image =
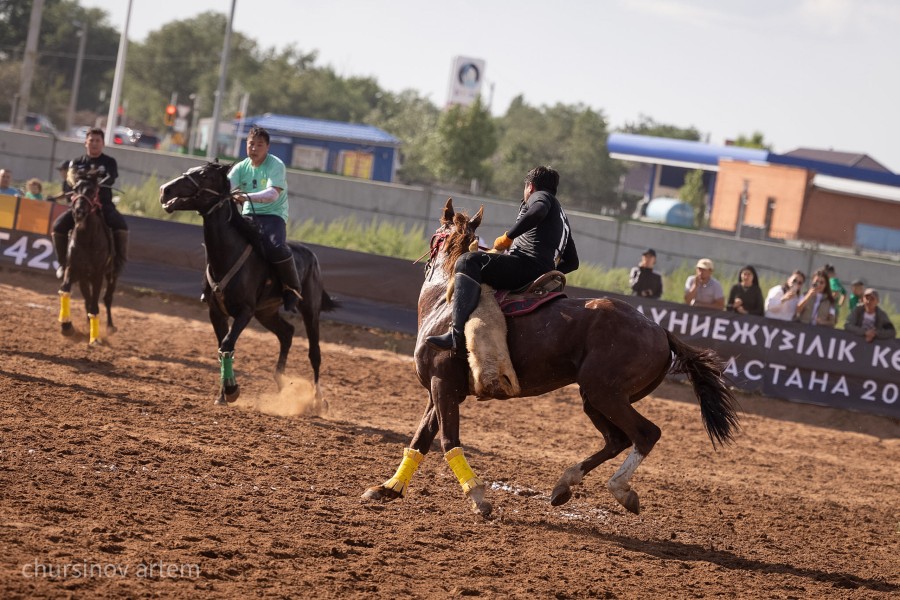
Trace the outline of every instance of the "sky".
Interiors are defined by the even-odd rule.
[[[254,40],[263,48],[294,46],[305,52],[317,51],[317,66],[330,66],[341,76],[373,77],[383,89],[397,92],[412,88],[441,107],[446,103],[452,62],[456,55],[485,60],[484,93],[495,115],[503,115],[513,99],[521,94],[529,105],[580,104],[603,113],[613,130],[646,116],[660,123],[699,130],[706,141],[716,144],[758,131],[779,154],[800,147],[865,153],[895,172],[900,172],[900,83],[897,71],[900,52],[900,1],[890,0],[466,0],[438,3],[416,0],[236,0],[234,30]],[[187,19],[209,10],[229,14],[233,0],[133,0],[128,39],[139,42],[168,22]],[[124,29],[129,0],[80,0],[82,6],[106,9],[112,27]]]

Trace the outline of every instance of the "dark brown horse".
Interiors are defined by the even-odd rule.
[[[281,317],[278,310],[282,303],[282,287],[268,261],[263,257],[253,238],[259,234],[244,220],[234,202],[228,177],[230,166],[214,162],[193,168],[160,187],[160,201],[167,213],[186,210],[199,212],[203,219],[203,232],[207,255],[207,279],[214,293],[208,300],[210,319],[219,345],[220,385],[216,403],[222,405],[237,401],[240,391],[233,368],[235,346],[240,335],[253,318],[277,336],[279,343],[279,353],[275,369],[275,380],[280,391],[284,387],[283,375],[295,331],[294,325]],[[333,310],[340,305],[324,290],[317,258],[307,246],[291,243],[291,247],[301,282],[302,300],[299,305],[309,344],[308,357],[313,370],[317,408],[326,410],[327,404],[322,397],[319,384],[321,357],[319,342],[320,312]]]
[[[105,223],[101,211],[99,192],[103,183],[99,171],[78,172],[71,194],[71,209],[75,224],[68,246],[67,266],[64,271],[62,284],[59,290],[61,331],[65,336],[74,333],[70,315],[70,301],[72,284],[77,282],[84,300],[89,330],[89,345],[101,343],[99,321],[99,300],[105,284],[104,303],[106,310],[108,334],[115,332],[111,311],[111,307],[118,277],[113,262],[113,246],[112,233]]]
[[[636,469],[661,436],[661,429],[638,413],[632,404],[651,393],[670,372],[687,374],[699,401],[702,420],[714,445],[729,442],[739,422],[733,398],[722,377],[723,365],[713,351],[691,348],[625,302],[607,298],[587,299],[561,298],[531,314],[507,320],[509,353],[521,384],[520,397],[536,396],[577,382],[586,414],[606,442],[598,452],[565,470],[551,493],[551,504],[560,505],[571,499],[571,489],[596,467],[631,447],[628,457],[608,482],[610,493],[628,510],[639,513],[639,500],[629,483]],[[439,432],[444,455],[476,512],[488,516],[492,506],[484,498],[486,487],[469,466],[462,451],[459,435],[459,406],[471,392],[466,359],[433,349],[424,342],[425,337],[447,331],[451,315],[446,293],[456,259],[470,247],[482,218],[483,207],[473,219],[456,212],[448,199],[439,228],[432,239],[431,254],[418,304],[418,335],[415,353],[417,376],[429,393],[428,405],[396,474],[384,483],[367,489],[363,498],[387,501],[404,495],[411,477]]]

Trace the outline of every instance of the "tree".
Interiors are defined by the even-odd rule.
[[[770,150],[770,144],[768,144],[764,141],[764,137],[762,133],[757,131],[748,137],[743,134],[739,135],[736,140],[733,141],[733,145],[750,148]]]
[[[567,205],[584,210],[599,211],[617,208],[618,202],[615,192],[616,183],[623,169],[619,163],[610,159],[606,150],[607,124],[602,114],[582,105],[568,105],[558,104],[552,107],[531,108],[520,95],[513,100],[506,114],[497,121],[500,132],[498,149],[492,161],[496,173],[490,190],[503,196],[520,191],[525,172],[538,165],[549,165],[559,170],[562,176],[559,193],[565,196]]]
[[[72,87],[79,40],[77,33],[82,22],[89,25],[76,109],[96,109],[101,90],[109,90],[111,86],[119,35],[108,23],[107,13],[99,9],[86,9],[73,0],[47,0],[43,11],[38,46],[38,62],[33,80],[29,110],[46,114],[60,127],[64,124]],[[0,81],[0,95],[11,109],[12,100],[18,92],[22,61],[29,24],[32,2],[24,0],[0,0],[0,37],[3,41],[0,51],[0,70],[4,74]]]
[[[397,94],[383,91],[379,96],[377,105],[366,118],[365,122],[382,129],[400,140],[402,144],[400,150],[401,160],[397,175],[401,182],[409,184],[421,183],[425,184],[436,182],[436,176],[426,165],[426,151],[429,140],[436,130],[441,111],[429,100],[422,97],[414,90],[409,89]]]
[[[641,114],[636,122],[628,123],[622,128],[622,132],[657,137],[698,141],[701,139],[701,133],[694,127],[683,128],[673,125],[660,123],[648,116]]]
[[[692,206],[694,210],[694,224],[696,228],[703,228],[706,223],[706,191],[703,182],[703,169],[691,170],[686,176],[684,185],[679,190],[679,199],[684,202]]]
[[[436,174],[441,181],[456,184],[465,184],[474,179],[484,182],[490,178],[491,170],[488,160],[497,148],[497,137],[492,118],[479,96],[471,106],[455,105],[448,109],[440,116],[436,132],[426,150],[426,163],[429,169]]]

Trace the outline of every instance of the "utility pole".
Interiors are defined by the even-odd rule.
[[[128,6],[126,14],[125,26],[120,38],[115,72],[105,134],[105,144],[109,146],[113,144],[114,130],[117,125],[117,110],[121,95],[122,81],[124,77],[124,72],[128,40],[128,32],[132,8],[133,0],[128,0]]]
[[[236,4],[236,0],[232,0],[230,13],[226,28],[221,61],[220,66],[219,79],[214,104],[214,108],[210,128],[211,129],[209,139],[207,146],[207,160],[212,161],[217,157],[218,145],[218,135],[219,123],[223,98],[229,58],[231,35]]]
[[[190,134],[188,140],[188,155],[193,155],[196,142],[198,115],[201,105],[200,95],[196,93],[192,93],[189,97],[192,102],[191,113],[191,119]]]
[[[249,93],[244,93],[242,99],[239,110],[240,114],[239,120],[235,134],[234,146],[233,147],[232,156],[239,157],[241,145],[241,135],[242,137],[249,101]]]
[[[79,92],[82,67],[86,44],[88,24],[85,22],[75,22],[76,25],[80,25],[80,29],[78,34],[80,38],[79,43],[70,101],[68,107],[66,121],[66,136],[70,133],[74,123],[74,114],[77,107],[76,105]]]
[[[15,118],[13,122],[14,128],[23,129],[25,118],[30,100],[31,87],[37,60],[37,50],[44,0],[33,0],[25,51],[22,67],[21,81]]]

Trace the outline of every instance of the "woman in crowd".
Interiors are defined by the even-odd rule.
[[[759,285],[758,276],[753,266],[747,265],[740,270],[737,283],[732,286],[727,302],[726,309],[741,314],[749,314],[763,316],[765,307],[762,291]]]
[[[798,322],[834,328],[836,322],[836,305],[829,282],[828,274],[823,269],[814,274],[811,287],[797,305],[797,318]]]

